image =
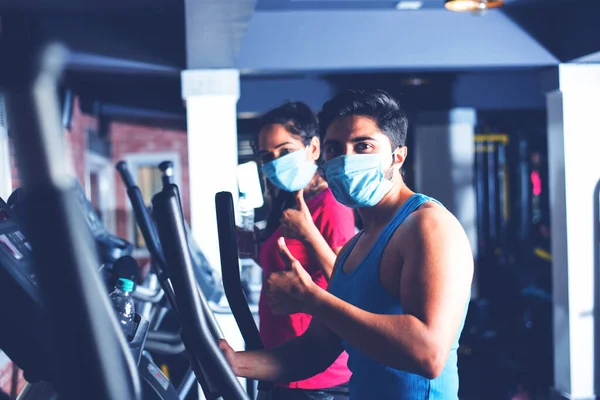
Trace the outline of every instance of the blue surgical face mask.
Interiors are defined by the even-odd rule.
[[[345,205],[352,208],[371,207],[379,203],[384,196],[392,189],[393,183],[389,180],[385,178],[385,171],[390,165],[387,157],[384,157],[380,154],[351,154],[336,157],[323,165],[323,169],[329,186],[336,200]]]
[[[307,158],[306,149],[301,149],[287,154],[272,161],[262,166],[262,170],[272,184],[281,189],[289,192],[293,192],[305,188],[309,184],[317,170],[317,166],[314,161]]]

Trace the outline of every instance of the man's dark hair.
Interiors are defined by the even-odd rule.
[[[290,134],[300,137],[306,147],[310,143],[313,137],[317,136],[319,132],[318,125],[318,121],[316,116],[309,106],[301,102],[288,102],[274,109],[269,111],[260,118],[259,125],[259,131],[266,126],[276,124],[281,124]]]
[[[372,119],[383,133],[389,138],[393,150],[398,147],[405,146],[408,126],[408,120],[406,114],[401,108],[397,100],[383,90],[345,90],[324,104],[322,110],[319,115],[321,137],[324,137],[327,130],[332,123],[338,118],[350,116],[363,116]]]

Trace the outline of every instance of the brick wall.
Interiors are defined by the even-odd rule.
[[[113,154],[113,165],[126,155],[133,153],[145,153],[176,152],[180,155],[182,187],[180,187],[184,216],[189,222],[190,213],[189,198],[187,137],[185,131],[171,130],[150,126],[138,125],[120,122],[112,122],[109,127],[109,137],[112,142]],[[65,132],[68,151],[73,162],[73,171],[80,182],[85,188],[86,173],[87,131],[98,127],[98,120],[93,116],[82,113],[80,108],[78,99],[76,97],[73,109],[73,115],[70,130]],[[127,222],[129,217],[126,213],[126,203],[128,199],[120,177],[115,176],[115,189],[117,213],[117,234],[127,239]],[[0,350],[0,390],[10,393],[12,372],[15,367]],[[20,181],[17,163],[14,153],[14,147],[11,142],[11,173],[13,188],[20,187]],[[18,376],[18,391],[25,383],[21,370],[16,369]],[[146,260],[139,260],[141,263]]]
[[[86,162],[87,136],[88,129],[97,129],[98,121],[96,117],[82,113],[79,104],[79,99],[75,97],[73,108],[73,112],[70,130],[66,132],[66,141],[73,164],[74,171],[80,183],[85,187]]]
[[[166,129],[150,126],[136,125],[119,122],[112,122],[109,129],[113,152],[113,165],[129,154],[172,152],[178,153],[181,161],[181,178],[182,184],[180,189],[182,198],[182,206],[185,219],[190,222],[189,188],[187,182],[189,182],[187,137],[184,131]],[[126,205],[128,201],[124,186],[121,181],[120,177],[116,177],[117,235],[127,238],[127,226]]]
[[[187,183],[189,178],[188,169],[187,135],[185,131],[160,128],[149,125],[143,125],[120,122],[112,122],[109,126],[109,137],[112,143],[113,153],[113,165],[128,154],[174,152],[179,153],[181,164],[181,184],[182,205],[185,219],[190,222],[189,188]],[[65,131],[66,143],[73,165],[73,169],[81,185],[85,187],[86,174],[87,132],[91,129],[97,129],[98,121],[96,117],[82,113],[78,98],[75,97],[70,131]],[[127,222],[130,217],[126,215],[126,203],[128,199],[120,177],[116,176],[115,181],[117,235],[128,239]],[[13,189],[21,186],[13,150],[13,155],[11,159],[11,170]]]
[[[80,109],[77,97],[74,101],[73,115],[71,129],[65,132],[65,143],[67,147],[67,152],[72,160],[72,166],[76,176],[80,183],[85,187],[86,158],[87,136],[87,130],[96,128],[98,123],[97,118],[82,113]],[[18,169],[18,163],[15,156],[14,146],[11,139],[10,148],[10,159],[12,184],[13,190],[21,185]]]
[[[7,394],[11,394],[13,391],[13,387],[14,379],[16,379],[16,387],[14,391],[15,393],[19,393],[22,389],[25,384],[25,381],[23,377],[23,373],[20,369],[10,362],[0,350],[0,390]]]
[[[20,179],[18,171],[16,158],[15,155],[15,148],[12,139],[9,139],[10,154],[9,155],[10,161],[9,159],[10,165],[11,181],[13,190],[18,187],[20,186]]]

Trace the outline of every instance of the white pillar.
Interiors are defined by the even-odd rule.
[[[559,65],[558,74],[558,87],[547,95],[548,121],[548,137],[551,222],[552,226],[554,353],[555,398],[576,399],[595,399],[594,368],[594,300],[598,270],[595,259],[598,249],[594,233],[599,223],[597,210],[600,175],[600,161],[598,157],[600,145],[600,65],[571,65]]]
[[[442,112],[427,112],[419,114],[415,123],[414,156],[412,156],[410,147],[408,157],[414,161],[415,175],[415,190],[419,192],[433,197],[443,203],[446,208],[455,215],[467,233],[475,258],[477,247],[477,219],[476,192],[474,178],[474,135],[476,120],[475,110],[467,108],[459,108]],[[477,290],[474,279],[472,296],[477,298]]]
[[[12,190],[12,181],[10,163],[10,153],[8,137],[8,124],[5,109],[4,96],[2,92],[0,92],[0,197],[6,201],[10,195]]]
[[[216,69],[214,70],[188,70],[182,72],[182,96],[186,103],[187,111],[187,128],[189,163],[189,177],[191,224],[194,238],[212,267],[220,271],[220,260],[215,205],[215,194],[220,191],[230,191],[237,203],[238,192],[236,177],[236,169],[238,161],[237,150],[237,120],[236,105],[239,98],[239,71],[230,69]]]

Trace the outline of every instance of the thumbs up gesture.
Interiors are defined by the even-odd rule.
[[[298,239],[306,243],[312,235],[320,233],[319,232],[314,223],[310,212],[304,199],[303,188],[296,193],[296,200],[297,204],[296,209],[285,209],[280,220],[281,227],[281,231],[284,237],[294,239]]]
[[[314,302],[316,291],[321,290],[314,282],[309,274],[295,257],[290,252],[283,237],[278,238],[279,253],[286,266],[286,270],[270,274],[267,279],[266,298],[272,312],[276,315],[287,315],[302,312],[307,312]]]

